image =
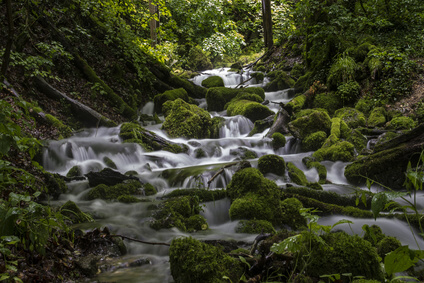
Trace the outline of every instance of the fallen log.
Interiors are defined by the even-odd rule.
[[[275,132],[279,132],[283,134],[288,134],[289,132],[288,128],[288,124],[290,120],[290,117],[287,111],[283,108],[281,108],[277,115],[277,118],[265,136],[266,137],[271,138],[272,136]]]

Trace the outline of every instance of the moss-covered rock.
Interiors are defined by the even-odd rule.
[[[239,89],[222,87],[212,87],[207,90],[206,97],[207,107],[208,111],[223,111],[226,104],[236,97],[240,92],[247,93],[251,93],[256,94],[264,98],[264,89],[257,87],[251,87],[243,89]]]
[[[157,94],[154,98],[154,108],[156,113],[165,113],[162,108],[163,104],[167,101],[174,101],[177,99],[181,99],[185,101],[186,102],[190,103],[191,101],[188,95],[186,90],[183,88],[177,88],[179,89],[168,90],[160,94]]]
[[[285,105],[285,107],[286,111],[290,114],[293,114],[301,110],[304,106],[307,100],[306,95],[302,94],[295,96],[290,102]]]
[[[368,279],[385,280],[381,269],[376,250],[372,247],[370,243],[364,240],[357,235],[351,236],[344,232],[323,234],[322,238],[325,242],[325,245],[309,236],[305,233],[303,236],[304,244],[311,247],[311,251],[308,249],[301,253],[301,257],[310,251],[307,271],[307,275],[314,277],[318,277],[324,274],[337,274],[350,273],[354,276],[363,276]]]
[[[80,166],[76,165],[74,166],[70,169],[66,175],[66,177],[70,178],[82,176],[83,175],[82,170],[82,168]]]
[[[188,55],[187,66],[192,70],[197,71],[201,71],[208,70],[213,68],[213,65],[203,50],[199,45],[196,45],[189,50]]]
[[[303,151],[315,151],[322,147],[327,138],[327,134],[323,131],[319,131],[306,136],[306,138],[302,140],[301,146]]]
[[[224,87],[224,83],[223,79],[219,76],[212,76],[207,78],[202,81],[201,85],[207,88],[216,87]]]
[[[306,227],[307,222],[306,221],[305,217],[303,217],[300,213],[300,209],[304,208],[302,204],[298,199],[294,198],[287,198],[281,202],[282,212],[282,218],[281,223],[287,225],[293,229],[296,230],[302,227]]]
[[[323,93],[319,93],[315,95],[313,103],[313,107],[316,108],[322,108],[328,111],[329,114],[331,115],[338,109],[342,107],[342,102],[339,96],[332,92],[325,92]]]
[[[255,73],[250,73],[251,77],[253,77],[256,81],[256,83],[260,83],[263,82],[263,81],[265,77],[264,73],[260,72],[253,72]]]
[[[254,121],[264,119],[274,114],[274,112],[267,107],[257,102],[241,99],[243,100],[234,100],[227,104],[227,114],[230,116],[241,115],[249,118],[253,123]]]
[[[401,135],[400,133],[392,132],[386,132],[378,136],[377,140],[374,145],[374,150],[376,151],[380,151],[380,147],[381,149],[387,141],[388,142],[393,139]]]
[[[147,183],[143,185],[143,191],[144,195],[148,196],[153,195],[155,195],[157,192],[156,188],[152,185],[149,183]]]
[[[273,226],[269,221],[263,220],[240,220],[235,229],[236,233],[258,234],[264,233],[268,233],[275,234],[276,232]]]
[[[186,103],[181,98],[174,101],[167,101],[164,105],[168,104],[172,105],[168,114],[161,128],[166,131],[170,137],[198,138],[211,138],[219,136],[219,124],[223,120],[217,117],[212,119],[209,113],[205,110],[195,105]]]
[[[153,213],[154,220],[150,223],[150,227],[156,230],[175,227],[183,231],[189,232],[208,229],[207,223],[203,216],[199,215],[201,208],[199,204],[199,200],[197,197],[188,195],[169,199],[160,204],[159,209]]]
[[[142,201],[138,198],[132,195],[122,195],[117,198],[118,203],[119,202],[124,203],[137,203]]]
[[[230,218],[233,220],[243,220],[241,219],[249,220],[253,219],[262,220],[266,220],[272,223],[279,223],[279,219],[281,216],[281,208],[278,199],[273,199],[268,195],[260,195],[256,193],[248,193],[240,198],[238,198],[232,202],[229,212]]]
[[[283,158],[277,155],[269,154],[270,155],[265,155],[259,158],[258,163],[258,167],[259,171],[263,174],[272,173],[277,175],[282,176],[285,174],[286,166],[285,162]]]
[[[368,140],[358,129],[354,129],[351,133],[347,141],[354,145],[355,148],[357,152],[361,152],[367,146]]]
[[[267,74],[269,78],[270,77],[271,81],[264,87],[265,91],[271,92],[274,91],[281,90],[289,88],[294,87],[295,83],[294,79],[291,78],[286,72],[282,71],[272,71]]]
[[[73,133],[72,129],[63,123],[58,119],[50,114],[45,114],[45,119],[54,127],[55,127],[59,130],[60,134],[64,139],[73,135]]]
[[[315,132],[322,131],[328,134],[330,133],[331,123],[331,119],[327,113],[317,110],[308,115],[298,118],[293,121],[289,122],[289,129],[293,136],[299,139],[303,140],[309,135]]]
[[[117,169],[117,166],[114,161],[109,158],[110,157],[105,156],[103,159],[103,161],[107,167],[114,169]]]
[[[385,109],[382,107],[375,107],[371,112],[367,122],[368,127],[377,127],[384,126],[386,122],[386,117],[387,113]]]
[[[288,162],[287,165],[288,174],[292,182],[299,185],[304,186],[305,186],[309,183],[303,171],[297,168],[292,162]]]
[[[270,180],[264,177],[262,173],[256,168],[251,167],[240,170],[234,174],[230,182],[227,187],[227,193],[230,198],[235,199],[243,196],[250,192],[256,193],[262,195],[269,195],[275,197],[278,195],[278,190],[276,184]]]
[[[305,158],[301,161],[307,166],[308,169],[315,168],[316,168],[317,171],[319,176],[319,183],[324,184],[326,181],[327,174],[327,170],[326,167],[319,162],[312,158]]]
[[[154,133],[145,129],[137,123],[125,123],[121,125],[120,132],[119,136],[123,139],[124,142],[132,143],[136,143],[143,147],[147,151],[160,150],[164,150],[169,151],[174,153],[178,153],[185,152],[187,149],[185,145],[181,145],[173,143],[162,138],[158,136]]]
[[[350,142],[344,141],[340,141],[328,147],[323,147],[315,152],[313,153],[313,157],[317,159],[319,161],[327,160],[334,161],[341,161],[348,162],[353,160],[354,154],[354,147]]]
[[[227,255],[223,251],[217,247],[204,243],[192,238],[176,238],[171,243],[169,253],[172,276],[176,283],[197,282],[214,283],[216,282],[224,282],[223,276],[230,278],[231,282],[237,282],[243,273],[242,263]]]
[[[415,121],[410,117],[402,116],[400,117],[396,117],[392,119],[386,124],[386,128],[388,129],[395,130],[410,130],[417,126],[416,125]]]
[[[81,223],[90,222],[94,221],[92,217],[88,214],[81,211],[79,207],[72,201],[67,201],[66,203],[61,206],[59,210],[61,214],[65,216],[75,224]]]
[[[335,111],[334,116],[340,118],[351,128],[364,127],[366,124],[366,118],[364,114],[358,110],[354,108],[349,107],[345,107]]]
[[[272,142],[271,142],[274,149],[275,150],[280,149],[278,148],[284,147],[286,143],[286,139],[284,135],[282,133],[276,132],[272,134],[271,139],[272,137]]]
[[[363,113],[364,113],[365,116],[368,116],[371,112],[373,108],[374,103],[371,102],[370,99],[366,98],[360,98],[355,105],[355,109]]]
[[[119,196],[126,195],[140,195],[142,191],[142,186],[139,180],[129,180],[128,181],[112,186],[108,186],[104,184],[98,185],[90,190],[87,194],[86,198],[89,200],[97,199],[112,200],[116,200]]]
[[[254,121],[254,126],[250,133],[249,132],[249,136],[252,136],[258,133],[261,133],[272,126],[274,121],[273,116],[270,116],[264,119]]]
[[[169,79],[169,84],[178,88],[184,88],[187,92],[190,97],[195,98],[205,98],[206,93],[207,89],[200,86],[196,85],[192,82],[182,78],[178,76],[171,76]]]
[[[402,246],[401,242],[396,238],[391,236],[388,236],[379,241],[376,246],[378,255],[384,260],[384,259],[386,255],[387,254],[393,251]]]
[[[258,157],[256,152],[253,151],[245,147],[239,147],[235,149],[231,149],[229,153],[230,153],[230,155],[236,156],[240,159],[244,159],[242,160],[249,159],[254,159]]]
[[[164,196],[166,198],[171,198],[179,196],[185,196],[187,195],[194,196],[198,197],[200,202],[216,201],[224,198],[228,196],[227,195],[226,190],[223,189],[219,190],[210,190],[202,189],[193,188],[189,189],[177,189]]]

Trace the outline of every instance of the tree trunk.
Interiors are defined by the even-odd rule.
[[[262,9],[263,19],[264,39],[265,46],[269,51],[273,46],[273,40],[272,27],[271,8],[271,4],[270,0],[262,0]]]
[[[149,0],[149,10],[151,19],[150,22],[150,37],[152,41],[152,47],[155,47],[157,43],[158,44],[159,44],[156,30],[159,26],[159,21],[154,18],[156,17],[157,15],[159,19],[159,12],[158,7],[153,4],[152,5],[152,0]]]
[[[11,4],[11,0],[6,0],[6,10],[8,25],[8,35],[7,42],[5,50],[3,57],[2,64],[0,72],[0,78],[5,78],[8,66],[10,61],[10,57],[11,49],[13,41],[13,28],[14,30],[13,22],[12,9]]]

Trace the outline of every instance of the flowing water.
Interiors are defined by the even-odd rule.
[[[117,170],[123,173],[132,170],[138,172],[138,177],[144,182],[149,182],[157,188],[159,194],[148,198],[152,201],[133,204],[127,204],[100,200],[88,201],[83,199],[89,188],[88,181],[74,181],[68,184],[70,193],[62,195],[55,204],[60,205],[69,200],[75,201],[82,210],[91,214],[96,218],[96,226],[108,226],[113,233],[148,241],[170,243],[174,237],[190,236],[200,239],[235,239],[239,241],[252,242],[256,235],[240,234],[234,232],[237,221],[231,221],[228,214],[230,203],[228,199],[205,203],[203,214],[208,222],[210,230],[188,234],[175,229],[164,229],[157,231],[150,228],[151,212],[148,208],[151,204],[159,202],[158,197],[177,188],[190,188],[207,183],[216,172],[225,165],[235,160],[237,156],[231,154],[232,150],[243,147],[253,150],[259,157],[268,154],[277,154],[283,157],[286,162],[292,162],[305,172],[307,179],[312,182],[319,181],[316,169],[307,169],[300,160],[313,152],[301,152],[298,142],[288,135],[286,147],[274,151],[270,143],[270,139],[264,138],[267,130],[251,137],[247,136],[253,126],[251,121],[241,116],[227,117],[224,113],[211,113],[212,116],[223,116],[226,120],[225,126],[220,129],[220,139],[171,139],[160,129],[160,125],[152,125],[145,128],[174,142],[186,144],[189,148],[188,153],[174,154],[166,151],[146,152],[137,144],[121,143],[119,136],[119,127],[111,128],[86,129],[67,139],[51,142],[44,153],[43,164],[46,170],[64,175],[75,165],[81,166],[84,174],[93,171],[99,171],[107,166],[102,159],[109,157],[117,166]],[[102,281],[131,282],[172,282],[168,257],[168,247],[148,245],[129,241],[125,241],[128,251],[128,255],[115,260],[115,265],[143,258],[149,259],[152,263],[134,268],[121,268],[100,274],[96,280]],[[342,219],[351,220],[354,224],[344,224],[336,227],[350,233],[362,234],[361,226],[365,224],[378,224],[386,234],[395,236],[404,244],[417,249],[417,243],[424,248],[423,240],[415,241],[407,224],[398,220],[388,219],[355,219],[344,216],[328,216],[320,219],[321,224],[330,225]],[[323,161],[328,171],[327,179],[334,184],[323,186],[324,190],[344,194],[352,193],[354,189],[344,177],[344,168],[348,163]],[[249,71],[245,71],[242,75],[223,69],[208,71],[192,80],[199,85],[202,80],[211,75],[222,76],[227,87],[234,87],[249,79]],[[266,100],[287,103],[294,95],[293,89],[266,93]],[[210,189],[225,188],[234,173],[230,166],[210,184]],[[153,103],[148,103],[140,111],[145,114],[153,114]],[[196,148],[202,148],[208,156],[203,158],[196,158],[195,152]],[[287,179],[267,176],[281,186],[287,184]],[[263,86],[252,79],[247,82],[248,86]],[[278,112],[278,105],[270,102],[269,106],[274,112]],[[199,106],[206,107],[206,100],[199,100]],[[93,224],[85,224],[80,228],[91,229]],[[256,166],[257,159],[251,160],[252,166]],[[163,178],[164,172],[168,178]]]

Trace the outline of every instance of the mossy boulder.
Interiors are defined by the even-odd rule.
[[[140,195],[142,191],[142,184],[137,180],[128,180],[123,183],[117,184],[112,186],[108,186],[104,184],[98,185],[90,190],[87,194],[86,199],[91,200],[95,199],[114,200],[123,195]]]
[[[197,197],[188,195],[169,199],[160,204],[159,209],[153,213],[153,219],[149,226],[156,230],[175,227],[185,232],[185,231],[190,232],[209,229],[207,223],[203,216],[199,215],[201,208]]]
[[[264,119],[274,114],[274,112],[267,107],[255,101],[247,100],[241,99],[243,100],[235,100],[230,102],[227,106],[227,114],[230,116],[241,115],[249,118],[253,123],[254,121]]]
[[[383,259],[384,259],[387,254],[393,251],[402,246],[401,242],[396,238],[391,236],[388,236],[379,241],[376,246],[378,255]]]
[[[350,273],[354,276],[363,276],[368,279],[373,279],[383,281],[385,276],[381,270],[379,261],[376,249],[372,247],[370,243],[356,235],[351,236],[344,232],[338,232],[334,233],[329,233],[321,236],[325,244],[309,237],[306,233],[302,234],[303,243],[312,249],[306,249],[299,255],[301,256],[308,254],[309,258],[306,275],[319,278],[320,275],[327,274],[337,274]]]
[[[270,155],[265,155],[259,158],[258,163],[258,167],[259,171],[263,174],[272,173],[277,175],[282,176],[285,174],[286,166],[285,162],[283,158],[277,155],[269,154]]]
[[[269,221],[263,220],[240,220],[235,229],[236,233],[258,234],[264,233],[268,233],[275,234],[276,232],[273,226]]]
[[[385,125],[386,121],[386,117],[387,113],[385,109],[382,107],[375,107],[371,112],[367,122],[367,126],[370,127],[380,127]]]
[[[72,201],[67,201],[66,203],[61,206],[59,210],[61,214],[65,216],[75,224],[81,223],[90,222],[94,221],[92,217],[89,214],[82,212],[80,208]]]
[[[164,150],[169,151],[174,153],[178,153],[185,152],[187,149],[185,145],[176,144],[162,138],[158,136],[154,133],[145,129],[140,125],[136,123],[125,123],[121,125],[119,136],[124,142],[131,143],[136,143],[140,145],[145,151]]]
[[[256,83],[260,83],[263,82],[263,81],[265,77],[264,73],[260,72],[253,72],[255,73],[250,73],[250,76],[254,78],[256,81]]]
[[[366,124],[366,118],[364,114],[360,111],[354,108],[349,107],[345,107],[335,111],[334,116],[340,118],[351,128],[364,127]]]
[[[277,224],[281,221],[281,207],[278,199],[273,198],[266,194],[260,195],[257,193],[248,193],[242,197],[237,199],[233,201],[230,208],[229,213],[231,220],[250,220],[254,219],[261,220],[266,220],[272,223]]]
[[[219,136],[219,127],[223,119],[217,117],[215,118],[211,118],[210,114],[205,110],[195,105],[187,103],[181,99],[178,99],[174,101],[168,101],[164,104],[169,104],[171,105],[169,113],[166,117],[162,127],[171,137],[200,138],[213,138]]]
[[[249,132],[249,136],[252,136],[258,133],[262,133],[265,130],[269,128],[273,125],[274,121],[274,117],[272,116],[270,116],[264,119],[254,121],[254,126],[250,133]]]
[[[143,191],[144,195],[148,196],[155,195],[157,192],[156,188],[151,184],[149,183],[147,183],[143,185]]]
[[[251,87],[243,89],[239,89],[222,87],[212,87],[207,90],[206,97],[207,107],[208,111],[223,111],[226,104],[236,97],[240,92],[247,93],[251,93],[256,94],[263,98],[265,97],[263,89],[258,87]]]
[[[189,195],[198,197],[200,202],[214,201],[222,199],[228,196],[225,189],[217,190],[201,189],[195,188],[192,188],[188,189],[178,189],[174,190],[168,194],[165,195],[164,198],[171,198],[179,196],[184,196]]]
[[[410,130],[417,126],[416,125],[415,121],[410,117],[402,116],[400,117],[396,117],[392,119],[386,124],[386,128],[392,130]]]
[[[310,115],[303,116],[294,120],[289,123],[289,129],[293,136],[299,139],[303,140],[309,135],[316,132],[321,131],[325,132],[326,134],[330,134],[331,124],[331,119],[326,112],[315,110]]]
[[[352,143],[357,151],[357,152],[361,152],[364,148],[366,148],[368,141],[367,137],[364,136],[358,129],[354,129],[351,133],[348,139],[346,140],[351,143]]]
[[[270,180],[264,177],[262,173],[258,169],[250,167],[238,171],[234,174],[230,182],[227,187],[227,191],[228,195],[231,199],[235,199],[243,196],[250,192],[255,193],[262,195],[269,195],[275,197],[279,194],[278,189],[276,184]]]
[[[200,86],[196,85],[192,82],[182,78],[178,76],[171,76],[169,79],[169,84],[175,87],[180,88],[184,88],[187,92],[190,97],[195,98],[205,98],[206,93],[207,91],[208,90]]]
[[[341,98],[334,93],[332,92],[326,92],[322,93],[317,93],[314,98],[313,103],[313,107],[316,108],[322,108],[328,111],[328,112],[331,116],[335,111],[343,106],[343,104]]]
[[[106,156],[103,159],[103,161],[107,167],[114,169],[117,169],[117,166],[113,160]]]
[[[170,246],[169,255],[172,277],[176,283],[197,282],[213,283],[224,281],[223,276],[230,278],[231,282],[237,282],[243,273],[244,269],[241,262],[224,253],[220,248],[204,243],[190,237],[191,238],[177,238],[172,241]]]
[[[173,101],[177,99],[181,99],[189,103],[191,102],[186,90],[183,88],[177,88],[179,89],[168,90],[160,94],[157,94],[154,98],[154,109],[156,113],[162,113],[164,112],[162,108],[163,104],[167,101]]]
[[[82,176],[83,175],[81,166],[76,165],[74,166],[70,169],[66,175],[66,177],[70,178]]]
[[[300,213],[300,209],[304,208],[302,204],[298,199],[294,198],[287,198],[281,202],[282,212],[282,218],[281,223],[287,225],[293,229],[296,230],[306,226],[307,223],[305,217],[303,217]]]
[[[304,140],[303,139],[301,144],[303,152],[304,151],[315,151],[322,147],[327,138],[327,134],[323,131],[318,131],[308,135]]]
[[[303,159],[302,162],[306,165],[308,169],[314,168],[317,170],[319,178],[319,183],[323,184],[324,183],[326,182],[327,172],[327,171],[326,167],[319,162],[314,160],[314,159],[311,158],[307,160]]]
[[[258,157],[256,152],[253,151],[248,148],[244,147],[239,147],[235,149],[230,149],[230,155],[237,156],[239,160],[240,159],[244,159],[242,160],[249,159],[254,159]]]
[[[287,165],[288,174],[292,182],[299,185],[304,186],[305,186],[309,183],[303,171],[297,168],[292,162],[288,162]]]
[[[132,195],[122,195],[117,198],[117,201],[123,203],[137,203],[142,201],[142,200]]]
[[[364,113],[365,116],[368,116],[371,112],[373,108],[373,104],[374,105],[370,99],[366,98],[360,98],[355,105],[355,109],[363,113]]]
[[[393,139],[401,135],[400,133],[392,132],[386,132],[378,136],[376,143],[375,141],[374,150],[377,151],[378,151],[383,147],[386,142],[388,142]]]
[[[285,105],[285,108],[288,113],[292,115],[293,114],[301,110],[305,105],[307,99],[306,95],[302,94],[295,96],[292,100]]]
[[[353,160],[354,154],[354,146],[350,142],[344,141],[340,141],[328,147],[323,147],[320,149],[313,153],[313,157],[317,159],[317,161],[329,160],[332,161],[341,161],[348,162]]]
[[[272,137],[272,141],[271,143],[274,149],[275,150],[280,149],[278,148],[284,147],[286,143],[286,139],[284,135],[282,133],[276,132],[272,134],[271,139]]]
[[[223,79],[219,76],[212,76],[207,78],[202,81],[201,85],[207,88],[216,87],[224,87],[224,83]]]
[[[267,76],[272,80],[264,87],[265,91],[269,92],[287,89],[288,88],[294,87],[295,83],[295,80],[290,77],[286,72],[280,70],[278,71],[273,71],[268,73]]]

